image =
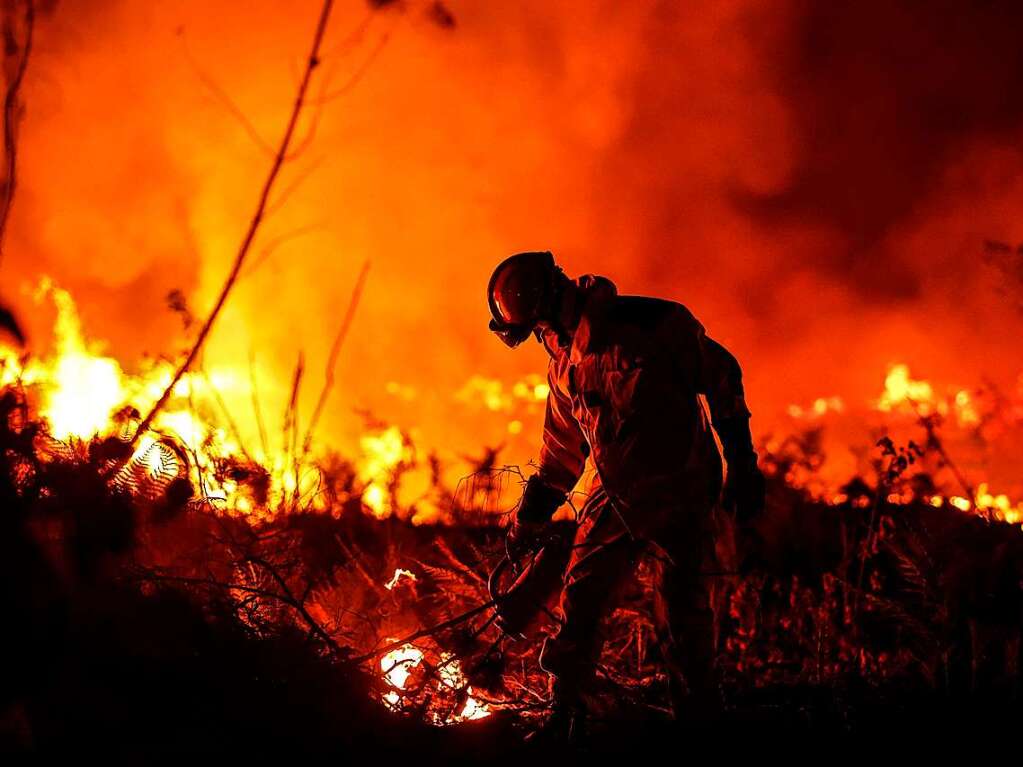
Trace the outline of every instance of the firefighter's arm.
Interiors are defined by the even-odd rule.
[[[764,479],[759,469],[750,429],[750,412],[745,402],[741,368],[735,357],[720,344],[700,332],[701,376],[700,389],[705,395],[710,407],[712,424],[722,444],[727,470],[724,499],[725,505],[734,509],[739,522],[749,522],[762,512],[764,505]]]
[[[570,400],[557,386],[555,369],[552,363],[548,376],[549,390],[547,398],[543,442],[540,454],[539,471],[528,479],[513,522],[509,529],[506,544],[507,556],[515,564],[527,553],[538,548],[544,529],[556,511],[564,502],[581,475],[585,464],[584,436],[572,413]]]
[[[700,391],[705,394],[710,407],[712,422],[722,443],[726,459],[730,465],[740,465],[752,460],[755,465],[756,458],[749,426],[750,412],[745,402],[741,368],[735,357],[719,343],[704,334],[701,340],[701,372]]]
[[[540,454],[538,474],[544,484],[566,495],[576,484],[584,469],[586,458],[586,439],[572,412],[571,400],[558,384],[557,371],[552,363],[548,376],[548,392],[544,425],[543,442]]]
[[[712,423],[722,442],[726,459],[730,463],[741,464],[756,460],[749,428],[750,412],[745,402],[741,368],[735,357],[720,344],[707,336],[701,323],[684,306],[678,305],[660,329],[660,339],[676,356],[679,372],[686,386],[705,396],[710,407]]]
[[[532,522],[547,522],[561,504],[583,473],[586,457],[584,452],[585,438],[572,413],[571,401],[558,385],[555,367],[552,362],[548,376],[549,392],[547,397],[542,446],[539,461],[539,471],[528,480],[517,515],[518,520]]]

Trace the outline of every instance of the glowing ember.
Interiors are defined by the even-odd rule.
[[[386,654],[381,659],[380,665],[384,675],[385,681],[396,690],[385,694],[384,699],[391,706],[397,706],[401,698],[401,694],[397,690],[404,690],[413,669],[421,663],[424,657],[422,651],[410,644],[407,644]]]
[[[439,670],[439,674],[441,682],[440,687],[446,687],[453,691],[459,691],[464,687],[468,696],[461,711],[451,719],[442,723],[448,724],[454,722],[480,719],[489,716],[491,712],[488,707],[472,697],[472,687],[467,685],[466,680],[457,660],[449,660],[450,656],[444,656]]]
[[[400,568],[396,568],[392,577],[384,586],[386,590],[393,590],[402,578],[415,582],[417,579],[414,573],[408,570]]]

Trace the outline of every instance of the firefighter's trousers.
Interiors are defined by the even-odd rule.
[[[641,557],[653,556],[654,582],[653,616],[661,653],[669,674],[669,685],[677,717],[681,708],[714,706],[717,698],[714,668],[715,642],[709,571],[713,566],[712,505],[705,501],[656,514],[662,520],[640,530],[632,529],[610,501],[602,488],[595,488],[582,509],[573,552],[566,571],[558,611],[561,623],[557,632],[545,641],[540,663],[554,678],[555,697],[562,703],[573,706],[591,686],[604,641],[601,631],[602,618],[611,610],[626,585],[634,579]]]

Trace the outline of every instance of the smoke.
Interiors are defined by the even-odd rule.
[[[233,297],[205,357],[245,371],[253,352],[271,409],[284,401],[299,350],[307,359],[307,402],[315,398],[318,376],[361,263],[371,260],[370,280],[342,358],[330,436],[350,441],[360,426],[351,409],[364,408],[423,430],[430,443],[463,448],[504,439],[503,425],[479,426],[451,397],[475,373],[510,380],[545,366],[541,348],[510,353],[486,332],[485,286],[492,266],[510,251],[551,248],[570,273],[599,272],[614,278],[623,291],[667,296],[685,302],[744,363],[757,429],[766,430],[787,403],[834,393],[860,401],[876,394],[887,363],[907,360],[920,375],[968,384],[986,376],[1006,382],[1019,372],[1019,358],[1004,342],[1022,327],[1017,300],[997,292],[997,273],[983,261],[983,240],[1023,241],[1020,139],[1023,11],[1012,2],[673,2],[371,3],[349,0],[338,5],[323,68],[324,96],[302,127],[311,137],[279,188],[291,190],[266,223],[257,264]],[[79,298],[87,330],[129,363],[142,352],[174,354],[183,344],[179,318],[164,306],[167,292],[182,289],[196,314],[209,307],[250,214],[269,161],[265,148],[279,137],[319,3],[211,3],[183,0],[171,3],[62,3],[41,23],[25,89],[21,187],[12,217],[5,291],[47,272]],[[399,401],[385,392],[387,381],[412,386],[417,396]],[[537,435],[527,429],[518,452],[528,456]],[[42,319],[28,323],[33,336],[45,333]]]

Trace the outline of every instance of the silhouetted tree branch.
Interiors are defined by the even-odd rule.
[[[25,36],[23,44],[19,47],[16,37],[16,20],[10,3],[5,14],[4,31],[5,69],[7,69],[7,85],[4,99],[3,116],[3,135],[5,154],[5,174],[2,201],[0,201],[0,264],[4,254],[4,237],[17,179],[17,142],[16,130],[20,115],[21,104],[19,94],[31,52],[35,17],[34,0],[25,0],[24,24]],[[12,72],[9,65],[12,59],[14,63]]]
[[[311,446],[315,430],[335,382],[335,370],[338,357],[355,315],[368,274],[369,266],[369,261],[365,261],[358,276],[350,298],[347,310],[333,342],[327,361],[325,371],[325,380],[310,420],[302,445],[302,455],[307,454]]]
[[[272,189],[289,152],[289,148],[295,132],[313,73],[320,63],[319,54],[333,5],[333,0],[325,0],[322,7],[304,72],[285,131],[273,163],[262,189],[256,209],[235,258],[232,268],[210,313],[202,327],[190,351],[161,396],[142,420],[132,439],[133,444],[149,429],[156,417],[165,405],[177,383],[194,363],[225,303],[235,283],[249,253],[263,218]]]

